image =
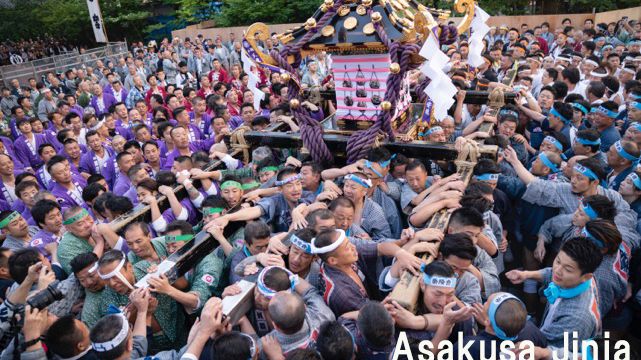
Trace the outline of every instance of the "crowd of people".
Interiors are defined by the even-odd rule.
[[[476,69],[467,64],[469,49],[465,34],[444,49],[451,60],[445,68],[459,92],[449,117],[425,130],[424,141],[461,143],[478,138],[499,148],[496,160],[479,159],[469,184],[463,183],[452,162],[428,158],[408,158],[382,147],[371,149],[365,158],[341,168],[313,162],[301,149],[254,148],[248,163],[229,155],[229,135],[237,129],[258,129],[282,121],[292,133],[299,130],[286,96],[288,86],[277,73],[261,70],[259,88],[267,94],[256,109],[241,59],[239,39],[177,39],[134,44],[128,56],[21,83],[15,80],[2,90],[0,120],[4,125],[0,145],[0,327],[1,359],[294,359],[389,359],[398,348],[410,347],[404,354],[425,352],[421,340],[432,340],[434,356],[445,341],[477,341],[468,349],[473,359],[490,356],[492,347],[477,342],[532,341],[537,360],[571,355],[563,343],[568,331],[578,340],[633,339],[640,334],[633,324],[641,310],[641,270],[639,266],[641,194],[641,22],[625,19],[615,24],[573,23],[566,19],[556,30],[547,25],[492,29],[485,39],[484,64]],[[160,264],[201,232],[207,232],[219,245],[176,281],[157,271]],[[305,88],[329,87],[331,56],[320,54],[306,59],[298,72]],[[486,105],[465,104],[466,91],[497,88],[516,93],[515,103],[505,105],[495,116]],[[254,283],[252,308],[234,324],[223,312],[222,299],[242,293],[245,280]],[[417,312],[411,312],[391,292],[406,271],[420,277]],[[132,221],[117,234],[109,224],[138,207],[148,205],[150,222]],[[332,113],[332,104],[326,100],[301,102],[319,121]],[[450,221],[443,231],[427,227],[431,216],[449,208]],[[42,308],[35,302],[55,289],[65,296]],[[497,124],[491,134],[478,130],[485,121]],[[205,169],[212,159],[222,161],[224,169]],[[261,45],[266,49],[280,46],[275,36]],[[173,192],[181,184],[186,192]],[[598,355],[581,353],[583,359]]]
[[[21,63],[67,53],[78,47],[70,43],[65,38],[61,38],[45,37],[47,38],[23,39],[16,41],[3,41],[0,45],[0,65],[8,65]]]

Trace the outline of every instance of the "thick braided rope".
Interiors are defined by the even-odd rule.
[[[336,9],[343,4],[343,0],[337,0],[332,7],[327,10],[321,18],[317,22],[317,26],[311,29],[300,39],[295,44],[286,46],[281,52],[283,58],[287,58],[287,56],[292,55],[294,56],[294,61],[292,64],[295,68],[299,67],[302,60],[300,53],[303,46],[309,42],[317,33],[332,17],[336,13]]]
[[[292,109],[292,114],[299,122],[301,130],[301,138],[304,145],[310,152],[314,161],[325,164],[331,162],[333,157],[330,151],[324,141],[322,128],[319,122],[311,116],[308,110],[302,106],[297,107],[299,108]]]
[[[297,109],[292,109],[292,114],[299,124],[301,137],[304,145],[310,152],[314,161],[321,163],[329,163],[332,159],[332,155],[324,141],[322,128],[320,123],[310,115],[309,111],[300,105]],[[293,66],[289,64],[285,58],[280,55],[278,51],[273,50],[270,54],[278,63],[278,66],[290,72],[292,76],[298,76]],[[290,80],[288,84],[288,96],[289,100],[298,99],[298,94],[300,90],[296,85],[296,82]]]
[[[449,45],[455,42],[457,38],[458,34],[458,29],[453,25],[439,25],[440,29],[441,29],[439,37],[439,44],[444,45]]]
[[[300,105],[297,109],[292,109],[292,114],[299,124],[301,137],[304,145],[310,152],[314,160],[321,163],[330,163],[333,157],[323,139],[323,132],[320,123],[310,115],[309,111]],[[290,45],[286,45],[280,52],[273,49],[270,54],[278,63],[280,67],[288,71],[298,79],[298,75],[295,69],[298,68],[302,60],[300,53],[303,46],[311,40],[317,33],[332,17],[335,13],[337,8],[342,5],[343,0],[338,0],[334,4],[317,22],[316,26],[308,31],[296,44]],[[296,83],[290,80],[287,84],[288,88],[288,100],[296,99],[300,101],[299,96],[300,89],[295,85]],[[294,56],[294,62],[290,65],[286,58],[291,55]]]
[[[425,88],[429,85],[431,81],[432,80],[427,77],[423,77],[425,78],[415,87],[415,91],[417,98],[420,103],[424,103],[427,102],[428,98],[427,94],[424,92]]]

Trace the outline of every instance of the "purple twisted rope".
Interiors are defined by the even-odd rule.
[[[316,26],[305,34],[301,39],[294,44],[286,47],[281,52],[281,53],[285,59],[289,55],[293,55],[295,60],[292,65],[296,68],[298,68],[302,60],[300,53],[302,47],[310,41],[317,33],[332,17],[336,13],[336,9],[343,4],[343,0],[337,0],[333,7],[329,8],[317,22]]]
[[[458,32],[457,28],[453,25],[439,25],[439,26],[441,30],[439,38],[439,43],[442,45],[449,45],[455,42],[457,38],[458,34]]]
[[[309,150],[314,160],[320,163],[329,163],[332,159],[332,155],[324,141],[322,128],[319,122],[311,116],[308,110],[301,106],[296,109],[292,109],[292,115],[299,121],[301,138],[305,147]],[[277,50],[273,50],[270,54],[278,63],[278,66],[290,72],[292,76],[299,78],[295,70]],[[288,85],[288,100],[296,99],[302,102],[298,97],[300,89],[296,86],[296,82],[289,81]]]
[[[319,121],[313,118],[307,109],[300,106],[292,111],[292,115],[299,121],[301,137],[304,145],[310,152],[314,160],[321,163],[328,163],[332,161],[332,155],[323,139],[323,131]],[[343,3],[343,0],[338,0],[317,22],[316,26],[305,34],[296,44],[286,46],[279,52],[274,50],[271,54],[273,58],[277,60],[280,67],[285,69],[298,78],[298,75],[295,70],[300,64],[302,60],[300,53],[303,46],[311,40],[317,33],[319,28],[322,28],[332,17],[335,13],[337,8]],[[298,87],[288,83],[288,100],[297,99],[302,102],[298,97],[300,89]],[[290,65],[285,58],[290,55],[294,55],[294,62]]]
[[[427,77],[425,77],[415,88],[415,93],[416,91],[417,98],[420,103],[424,103],[427,101],[428,97],[426,93],[424,91],[426,87],[430,84],[431,80]]]

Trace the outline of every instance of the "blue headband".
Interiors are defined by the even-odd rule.
[[[630,177],[633,183],[638,190],[641,190],[641,178],[635,173],[630,173],[628,176]]]
[[[275,186],[282,186],[287,184],[301,179],[303,177],[299,174],[296,174],[296,175],[291,176],[282,180],[279,180],[275,181]]]
[[[612,111],[602,106],[599,106],[596,111],[597,112],[601,113],[606,116],[611,118],[615,118],[618,116],[618,112]]]
[[[475,179],[479,181],[498,181],[499,177],[500,174],[488,173],[484,173],[486,174],[480,174],[475,176]]]
[[[584,226],[581,232],[581,235],[591,241],[600,248],[605,248],[605,244],[599,239],[598,239],[595,237],[590,233],[589,232],[585,226]]]
[[[313,254],[312,251],[311,244],[302,240],[294,234],[293,233],[290,237],[290,242],[297,247],[307,254]]]
[[[594,42],[603,41],[607,40],[604,38],[606,37],[596,37],[598,38],[594,39]]]
[[[630,94],[630,97],[634,100],[641,100],[641,95]]]
[[[378,177],[382,178],[383,176],[383,174],[376,170],[373,166],[371,161],[367,160],[365,160],[365,167],[369,168],[371,171],[375,173]],[[380,166],[380,163],[379,164]]]
[[[512,341],[516,340],[517,336],[509,337],[506,335],[504,331],[500,328],[496,322],[496,313],[501,304],[506,301],[512,299],[517,300],[525,309],[525,306],[520,299],[513,295],[508,293],[499,293],[492,301],[489,306],[488,315],[490,321],[493,329],[497,337],[498,337],[502,340],[507,340]]]
[[[560,119],[565,123],[569,123],[571,121],[559,113],[556,109],[552,108],[550,111],[550,114],[554,115]]]
[[[423,280],[426,285],[431,286],[443,287],[448,288],[452,288],[452,289],[456,288],[457,278],[455,277],[430,276],[430,275],[423,273]]]
[[[394,154],[387,160],[379,162],[379,165],[384,168],[388,166],[390,164],[392,160],[396,158],[397,154]]]
[[[598,215],[594,209],[588,204],[583,201],[581,201],[580,204],[580,206],[582,210],[590,219],[590,220],[594,220],[598,218]]]
[[[611,44],[607,44],[603,46],[602,49],[604,50],[608,49],[612,49],[614,48]]]
[[[426,130],[421,136],[428,136],[434,133],[439,131],[443,131],[443,128],[439,126],[435,126]]]
[[[600,138],[596,140],[589,140],[584,138],[576,137],[576,141],[583,145],[589,146],[592,145],[600,145],[601,143],[601,142]]]
[[[626,151],[625,150],[622,145],[621,140],[618,140],[614,145],[617,152],[621,157],[634,163],[638,162],[640,158],[634,156],[630,154]]]
[[[457,276],[456,274],[452,277],[439,276],[435,275],[431,276],[425,273],[426,264],[421,264],[421,271],[423,274],[423,280],[426,285],[431,286],[443,287],[455,289],[457,281]]]
[[[574,170],[579,172],[580,173],[584,176],[589,178],[591,180],[595,180],[599,181],[600,180],[598,176],[590,169],[586,167],[579,164],[575,164]]]
[[[372,183],[371,180],[367,179],[363,179],[353,174],[349,174],[344,177],[345,180],[351,180],[368,189],[372,187]]]
[[[549,159],[545,153],[541,152],[538,157],[540,161],[554,173],[558,173],[559,171],[558,167]]]
[[[582,112],[584,115],[588,113],[587,107],[586,109],[582,104],[578,103],[571,103],[571,106],[576,109]]]
[[[551,136],[546,136],[543,141],[547,141],[556,147],[558,150],[563,151],[563,145],[555,138]]]
[[[519,114],[515,111],[507,109],[504,109],[499,112],[499,115],[503,117],[504,116],[513,116],[518,119],[519,118]]]
[[[641,102],[633,101],[629,103],[629,105],[634,108],[639,109],[637,110],[641,110]]]
[[[636,39],[634,40],[629,42],[628,45],[628,46],[635,45],[641,45],[641,40],[636,40]]]

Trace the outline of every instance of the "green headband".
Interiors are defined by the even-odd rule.
[[[266,171],[271,171],[278,172],[279,170],[280,169],[276,166],[268,166],[261,168],[259,171],[259,173],[268,172]]]
[[[206,215],[218,214],[223,212],[224,210],[224,208],[219,208],[209,207],[203,209],[203,215],[208,216]]]
[[[235,187],[242,190],[242,186],[239,182],[230,180],[226,181],[221,184],[221,190],[223,190],[231,187]]]
[[[63,221],[63,225],[70,225],[83,218],[86,216],[90,215],[89,214],[86,209],[83,208],[82,211],[81,211],[75,215]]]
[[[194,235],[190,234],[187,234],[183,235],[178,235],[174,236],[166,235],[164,237],[164,242],[166,243],[185,242],[189,241],[194,238]]]
[[[13,212],[6,217],[6,218],[1,221],[0,222],[0,229],[1,229],[7,226],[7,225],[21,215],[20,214],[19,212],[13,211]]]
[[[248,183],[242,184],[242,189],[245,190],[250,189],[255,187],[259,187],[261,185],[260,183],[256,181],[253,181]]]

